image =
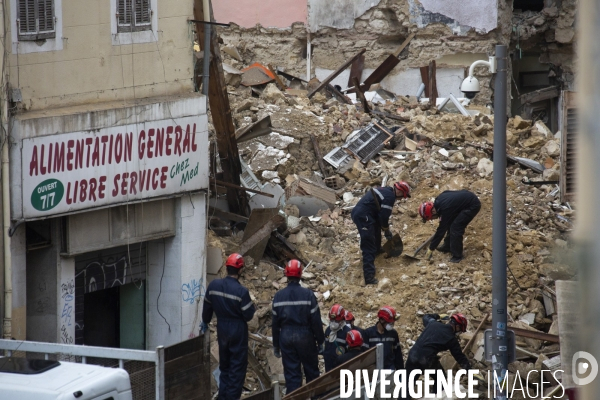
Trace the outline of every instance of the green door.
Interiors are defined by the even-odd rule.
[[[146,313],[145,304],[145,280],[138,282],[120,286],[120,347],[123,348],[145,350],[145,317]]]

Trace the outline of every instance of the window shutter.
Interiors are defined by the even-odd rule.
[[[42,32],[54,31],[54,19],[53,0],[37,0],[38,4],[38,11],[39,31]]]
[[[125,26],[130,27],[132,22],[132,5],[131,0],[118,0],[118,26]]]
[[[570,92],[564,91],[562,99],[562,122],[561,145],[561,174],[560,178],[561,202],[575,201],[576,183],[576,168],[578,133],[576,98],[575,92]]]
[[[18,12],[19,24],[19,34],[34,34],[37,32],[35,12],[35,6],[36,0],[19,0]]]
[[[135,3],[135,26],[139,26],[150,25],[151,21],[150,0],[133,0]]]

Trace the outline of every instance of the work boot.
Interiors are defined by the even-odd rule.
[[[365,278],[365,285],[377,285],[379,281],[376,278],[372,277],[368,277],[370,278]]]
[[[449,244],[445,243],[443,245],[437,248],[437,251],[439,251],[443,253],[449,253],[451,251],[450,248]]]
[[[450,259],[450,262],[455,263],[459,263],[464,257],[462,256],[458,257],[454,256]]]

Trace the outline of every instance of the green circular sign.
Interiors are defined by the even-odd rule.
[[[62,199],[64,194],[64,186],[58,179],[49,179],[40,183],[33,191],[31,197],[31,204],[37,211],[47,211],[52,209],[58,205]]]

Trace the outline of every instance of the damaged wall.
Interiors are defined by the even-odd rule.
[[[306,23],[307,19],[307,5],[304,1],[292,0],[219,0],[213,2],[214,15],[217,22],[228,23],[232,22],[244,28],[251,28],[257,25],[270,28],[289,28],[293,23],[298,22]]]
[[[379,4],[382,0],[308,0],[308,23],[310,32],[317,32],[320,28],[329,27],[339,29],[350,29],[354,27],[355,19],[364,14],[365,12]]]
[[[411,22],[416,23],[419,28],[423,28],[429,24],[439,22],[452,27],[453,31],[458,34],[466,34],[471,28],[475,28],[478,33],[486,33],[495,29],[498,25],[498,7],[497,0],[448,0],[441,2],[437,0],[409,0],[411,15]]]

